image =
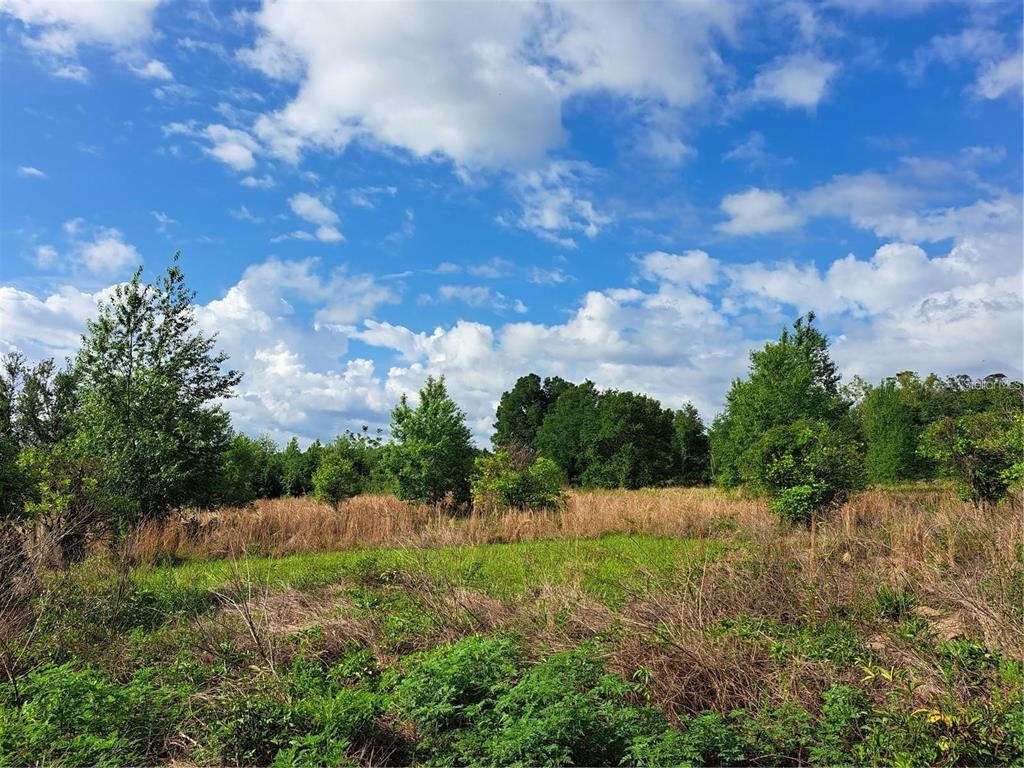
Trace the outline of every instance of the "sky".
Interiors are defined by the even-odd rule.
[[[175,250],[197,298],[199,320],[246,376],[228,407],[238,431],[306,442],[364,425],[386,427],[391,406],[431,374],[443,374],[481,444],[487,440],[500,394],[527,372],[648,393],[672,408],[691,400],[708,420],[721,409],[731,381],[746,371],[750,353],[807,310],[815,312],[844,375],[875,381],[903,370],[1022,376],[1022,3],[903,0],[600,2],[213,2],[0,0],[0,352],[19,349],[32,359],[72,356],[95,305],[141,264],[148,279],[164,271]]]

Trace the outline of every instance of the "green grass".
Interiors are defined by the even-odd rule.
[[[192,561],[177,565],[144,567],[137,572],[138,585],[162,596],[180,595],[184,604],[191,604],[198,592],[231,590],[237,572],[254,583],[273,589],[287,587],[310,591],[351,579],[384,578],[397,573],[426,576],[431,579],[478,590],[509,600],[547,584],[578,584],[586,594],[612,605],[620,603],[630,591],[641,590],[676,574],[694,562],[720,554],[725,547],[721,542],[642,536],[613,535],[591,540],[551,540],[431,549],[394,549],[298,555],[277,559],[253,557],[236,561]]]

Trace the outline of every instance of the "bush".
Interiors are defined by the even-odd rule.
[[[164,753],[164,739],[176,730],[180,714],[177,694],[152,684],[150,670],[141,670],[124,686],[111,680],[103,673],[89,666],[80,669],[66,665],[37,668],[23,680],[20,706],[0,707],[0,766],[38,764],[83,765],[139,764],[152,761]]]
[[[796,522],[809,520],[813,512],[842,501],[850,490],[862,485],[862,470],[856,444],[846,435],[822,421],[802,420],[791,424],[775,427],[765,432],[744,457],[744,474],[754,487],[770,496],[772,508],[784,519]]]
[[[946,476],[952,478],[962,499],[978,505],[996,503],[1013,487],[1019,486],[1024,473],[1022,466],[1024,451],[1024,414],[1007,410],[969,414],[958,418],[946,417],[930,425],[924,432],[920,449],[923,455],[936,461]]]
[[[494,454],[477,457],[475,464],[476,474],[473,480],[472,491],[474,504],[481,508],[532,509],[550,509],[560,507],[566,499],[562,489],[566,479],[561,469],[554,461],[544,457],[531,458],[525,451],[504,449]]]
[[[362,482],[360,477],[350,461],[342,456],[341,452],[332,446],[324,451],[319,465],[312,475],[312,480],[315,498],[337,507],[344,500],[360,493]]]

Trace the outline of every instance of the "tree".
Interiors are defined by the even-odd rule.
[[[471,433],[465,422],[465,414],[449,396],[443,378],[429,377],[419,393],[419,404],[413,409],[404,394],[392,413],[391,433],[394,441],[385,448],[381,460],[394,481],[399,497],[406,500],[437,504],[448,499],[454,505],[466,504],[470,498],[469,477],[472,469],[475,452],[471,442]]]
[[[505,448],[494,453],[477,457],[472,485],[473,502],[477,507],[485,509],[503,508],[520,510],[557,508],[565,502],[565,496],[562,489],[565,479],[561,468],[549,458],[533,456],[527,449],[510,450]]]
[[[921,453],[936,461],[944,474],[952,479],[961,498],[978,506],[997,503],[1010,489],[1018,484],[1024,452],[1024,414],[1019,410],[994,410],[980,413],[971,413],[958,417],[945,417],[931,424],[922,435]]]
[[[743,466],[750,466],[743,457],[768,430],[804,419],[818,420],[837,427],[848,418],[849,402],[839,393],[839,372],[828,354],[828,339],[813,325],[814,315],[810,313],[794,322],[792,332],[785,328],[778,341],[751,353],[750,373],[746,380],[736,379],[727,395],[725,411],[716,418],[711,431],[713,470],[716,482],[727,487],[733,487],[749,479],[743,476]]]
[[[318,499],[332,505],[337,509],[341,501],[354,496],[361,492],[362,480],[351,462],[345,456],[343,447],[332,445],[323,451],[320,462],[312,477],[314,496]]]
[[[77,443],[84,453],[97,458],[100,468],[100,487],[110,523],[119,530],[146,520],[163,520],[172,508],[189,503],[214,486],[221,467],[221,456],[229,440],[228,416],[215,402],[231,396],[241,377],[238,372],[221,370],[227,355],[214,353],[215,337],[198,331],[192,292],[186,288],[177,253],[163,278],[150,285],[141,283],[141,266],[128,283],[117,287],[110,301],[101,303],[96,319],[90,321],[74,366],[80,382]]]
[[[282,472],[282,487],[284,495],[294,497],[301,496],[310,491],[312,486],[312,473],[316,467],[311,468],[304,453],[299,447],[297,437],[292,437],[280,455],[280,460]]]
[[[19,520],[24,513],[26,504],[36,496],[37,490],[33,477],[19,461],[19,452],[16,445],[7,437],[0,437],[0,526]]]
[[[673,422],[674,415],[671,410],[662,408],[659,402],[647,396],[631,392],[609,390],[600,394],[597,401],[596,417],[583,433],[585,466],[579,478],[583,486],[613,488],[618,487],[637,488],[667,484],[678,473],[678,460]]]
[[[784,519],[794,522],[808,522],[814,513],[844,500],[849,491],[862,486],[862,468],[858,447],[842,432],[821,420],[805,419],[769,429],[745,455],[745,473],[753,487],[769,496],[772,508]]]
[[[596,429],[599,394],[592,382],[586,381],[580,385],[574,385],[564,390],[550,409],[537,432],[534,444],[537,453],[553,460],[561,467],[571,485],[578,484],[587,466],[587,448],[590,437]]]
[[[547,378],[542,381],[537,374],[531,373],[518,379],[512,390],[503,393],[496,412],[495,431],[491,441],[495,447],[512,446],[532,447],[538,430],[548,412],[562,393],[574,385],[558,377]]]
[[[879,386],[869,390],[858,410],[863,435],[866,443],[865,466],[868,480],[873,483],[894,483],[922,476],[922,462],[917,453],[919,431],[913,411],[903,396],[895,380],[887,379]]]
[[[675,413],[673,422],[679,459],[678,480],[679,484],[686,486],[704,485],[710,481],[710,442],[705,425],[693,403],[688,403]]]

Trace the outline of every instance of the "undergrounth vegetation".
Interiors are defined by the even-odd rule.
[[[814,528],[782,522],[763,501],[709,489],[573,492],[562,510],[454,517],[382,497],[356,497],[336,507],[301,499],[261,502],[251,508],[180,517],[157,532],[142,530],[130,548],[97,552],[69,569],[50,571],[21,624],[3,626],[4,681],[0,682],[0,764],[341,765],[345,764],[526,765],[973,765],[1020,764],[1024,758],[1024,531],[1017,499],[984,510],[962,503],[944,484],[859,492]]]

